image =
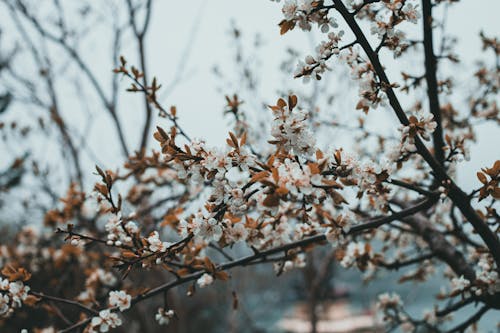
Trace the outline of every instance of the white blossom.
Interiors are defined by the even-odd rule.
[[[295,16],[298,9],[297,1],[295,0],[286,0],[282,8],[282,11],[286,20],[292,20]]]
[[[459,278],[454,278],[451,280],[451,284],[452,292],[459,291],[463,291],[470,285],[470,281],[464,278],[463,274],[462,276],[458,277]]]
[[[92,318],[90,324],[91,332],[108,332],[110,328],[115,328],[122,325],[122,321],[117,314],[108,309],[100,311],[98,316]]]
[[[171,320],[175,315],[174,311],[172,309],[166,310],[165,309],[160,307],[157,312],[155,316],[155,318],[159,325],[167,325],[169,324]]]
[[[384,309],[402,307],[403,303],[399,295],[395,293],[390,294],[388,293],[383,293],[378,296],[377,308],[384,310]]]
[[[197,283],[201,289],[213,283],[214,279],[211,274],[205,273],[197,280]]]
[[[149,250],[153,252],[166,252],[167,250],[172,244],[168,242],[162,242],[159,237],[159,233],[157,231],[153,231],[147,239],[147,240],[149,244]]]
[[[121,290],[119,291],[110,291],[109,296],[109,302],[110,306],[114,307],[118,307],[120,311],[124,312],[123,311],[130,308],[131,304],[131,295],[127,294],[125,291]]]

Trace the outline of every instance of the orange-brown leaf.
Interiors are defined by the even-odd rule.
[[[25,304],[31,307],[32,307],[41,299],[33,295],[28,295],[26,299],[22,302]]]
[[[265,178],[268,177],[269,173],[268,171],[262,171],[253,175],[251,179],[250,180],[251,183],[253,183]]]
[[[234,133],[230,132],[229,133],[230,137],[233,143],[234,143],[234,147],[236,148],[240,147],[239,146],[237,138]]]
[[[229,278],[229,276],[227,272],[223,271],[219,271],[215,273],[215,278],[223,281],[227,281]]]
[[[486,176],[482,173],[481,172],[477,172],[477,177],[481,183],[486,184],[487,184],[487,180]]]
[[[267,207],[275,207],[279,205],[279,202],[280,200],[278,195],[273,193],[274,194],[271,194],[267,195],[263,202],[263,205]]]
[[[279,100],[278,98],[277,105],[278,107],[283,108],[286,106],[286,101],[284,99],[280,98]]]
[[[290,95],[288,99],[289,109],[292,110],[297,104],[297,102],[298,100],[296,95]]]

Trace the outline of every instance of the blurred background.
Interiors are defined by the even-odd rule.
[[[125,92],[131,82],[113,74],[121,54],[131,64],[145,69],[149,79],[155,76],[162,85],[159,101],[166,107],[176,106],[180,124],[193,137],[205,139],[211,146],[223,146],[233,120],[226,115],[226,95],[238,94],[249,123],[262,130],[261,135],[266,139],[270,115],[266,106],[290,92],[298,93],[313,108],[321,109],[328,121],[356,124],[360,115],[355,109],[357,90],[346,67],[336,61],[331,61],[332,70],[322,81],[305,83],[292,77],[296,63],[314,50],[322,37],[316,30],[308,33],[297,30],[280,37],[278,25],[282,18],[280,4],[266,0],[231,0],[153,1],[149,20],[145,1],[131,1],[138,29],[148,20],[149,24],[143,36],[138,38],[130,21],[131,13],[126,0],[93,1],[47,0],[0,0],[0,184],[0,223],[4,237],[28,224],[42,226],[44,215],[65,193],[71,181],[78,181],[85,192],[90,192],[96,177],[93,173],[95,163],[104,169],[117,169],[125,160],[126,152],[130,154],[141,148],[143,128],[147,115],[143,95]],[[367,286],[358,272],[338,268],[329,249],[319,249],[309,255],[307,267],[276,277],[271,266],[241,268],[234,271],[232,279],[212,290],[201,291],[186,301],[184,288],[177,290],[170,301],[180,317],[173,325],[162,329],[151,323],[148,332],[274,332],[281,330],[299,332],[310,306],[320,307],[328,318],[329,311],[345,319],[353,330],[378,331],[371,315],[377,294],[388,290],[400,292],[409,311],[420,314],[439,290],[439,276],[424,284],[398,284],[398,273],[387,273]],[[498,15],[500,2],[496,0],[464,1],[438,9],[439,27],[436,31],[438,40],[445,34],[453,38],[454,50],[462,62],[440,68],[442,77],[452,72],[456,77],[456,94],[444,98],[466,99],[460,96],[473,72],[477,61],[488,61],[479,57],[480,31],[493,35],[499,31]],[[493,163],[498,157],[483,146],[471,147],[471,161],[462,163],[458,172],[458,183],[469,189],[473,188],[476,170]],[[390,79],[398,81],[402,70],[423,68],[422,53],[416,53],[397,59],[382,52],[382,62],[387,66]],[[396,133],[397,125],[391,113],[382,108],[363,117],[367,128],[376,133]],[[357,149],[349,129],[335,128],[327,133],[318,133],[320,145]],[[159,149],[151,138],[156,126],[171,126],[153,110],[146,149]],[[478,142],[486,142],[494,129],[485,124],[479,131]],[[422,27],[418,25],[405,27],[410,38],[419,35]],[[135,309],[137,318],[155,311],[147,308]],[[493,330],[493,323],[486,317],[483,328]],[[410,103],[408,97],[402,96],[403,102]],[[126,331],[135,331],[132,324]]]

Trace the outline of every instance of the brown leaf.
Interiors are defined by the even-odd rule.
[[[40,302],[40,298],[37,297],[33,295],[28,295],[26,299],[22,302],[25,304],[31,307],[35,305],[39,300]]]
[[[279,180],[279,172],[277,168],[272,168],[272,176],[276,184],[278,184]]]
[[[253,183],[265,178],[268,177],[269,173],[268,171],[262,171],[253,175],[251,179],[250,180],[251,183]]]
[[[287,194],[288,194],[289,190],[284,186],[282,186],[278,188],[275,191],[278,195],[283,196]]]
[[[229,276],[227,272],[223,271],[219,271],[215,273],[215,278],[223,281],[227,281],[229,278]]]
[[[317,151],[316,149],[316,159],[319,160],[323,159],[324,157],[324,155],[322,151],[318,149]]]
[[[123,257],[129,259],[133,258],[137,258],[138,256],[134,253],[130,251],[123,251],[122,254]]]
[[[277,105],[280,108],[284,108],[286,105],[286,101],[284,99],[280,98],[279,100],[278,98]]]
[[[279,200],[280,202],[279,196],[276,194],[275,193],[267,195],[263,202],[263,205],[267,207],[274,207],[279,205]]]
[[[477,177],[481,183],[486,184],[487,184],[487,180],[486,176],[482,173],[481,172],[477,172]]]
[[[335,160],[337,164],[337,165],[341,165],[341,152],[340,150],[336,150],[335,154],[334,155]]]
[[[108,194],[108,190],[107,188],[104,184],[98,183],[96,183],[94,187],[95,190],[105,196],[109,195]]]
[[[213,273],[215,273],[216,269],[215,265],[213,264],[209,258],[205,256],[204,261],[204,265],[207,271]]]
[[[239,303],[237,295],[235,291],[232,291],[232,300],[233,298],[232,306],[233,310],[237,310],[238,309],[238,305]]]
[[[320,170],[317,163],[308,163],[308,166],[310,170],[312,175],[315,175],[320,173]]]
[[[14,281],[18,280],[25,281],[29,280],[31,277],[31,273],[30,273],[22,267],[16,268],[11,265],[7,264],[1,271],[2,275],[4,275],[10,281]]]
[[[237,138],[234,133],[230,132],[229,133],[230,137],[233,143],[234,143],[234,147],[237,148],[239,148],[239,146]]]
[[[500,187],[495,187],[491,194],[495,199],[500,199]]]
[[[288,99],[288,101],[290,112],[297,104],[297,102],[298,100],[296,95],[290,95]]]
[[[168,135],[161,127],[157,126],[157,130],[164,139],[164,141],[165,141],[169,140],[169,136]]]
[[[295,27],[295,23],[294,21],[290,21],[284,20],[279,23],[280,29],[280,35],[282,35],[291,30]]]

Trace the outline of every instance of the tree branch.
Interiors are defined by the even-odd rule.
[[[94,88],[108,112],[110,113],[116,128],[120,144],[124,155],[128,158],[129,154],[122,128],[117,115],[116,110],[112,103],[107,98],[103,88],[99,83],[95,75],[83,60],[75,49],[69,45],[64,38],[64,36],[58,37],[44,29],[35,17],[30,14],[22,2],[17,1],[17,3],[19,10],[24,16],[28,20],[32,23],[33,27],[44,37],[53,42],[61,46],[65,50],[87,77],[91,84]]]
[[[436,75],[437,73],[437,60],[433,48],[433,28],[432,5],[430,0],[422,0],[423,14],[423,24],[425,63],[425,76],[427,84],[427,92],[429,100],[429,108],[434,117],[437,127],[433,133],[434,155],[440,164],[444,165],[445,158],[443,149],[445,145],[443,137],[443,131],[440,106],[438,92],[438,87]]]
[[[418,152],[429,165],[432,169],[438,183],[444,183],[448,184],[448,195],[457,206],[465,217],[466,217],[483,240],[491,252],[497,265],[497,269],[500,269],[500,242],[497,236],[480,217],[471,205],[468,197],[453,181],[447,174],[445,169],[434,157],[429,151],[420,138],[416,135],[415,142]],[[376,73],[384,87],[385,92],[388,96],[389,102],[401,124],[408,125],[409,121],[393,89],[382,65],[379,60],[378,56],[373,50],[354,17],[347,9],[341,0],[333,0],[336,9],[342,16],[355,35],[359,43],[362,47],[369,59]]]
[[[471,317],[462,323],[446,332],[448,333],[461,332],[461,333],[465,331],[469,326],[477,322],[490,308],[487,306],[483,306],[482,308]]]
[[[95,315],[98,315],[98,311],[92,309],[78,302],[53,296],[47,295],[43,293],[32,291],[29,292],[29,293],[43,300],[48,300],[60,303],[68,304],[81,309],[88,313]]]

